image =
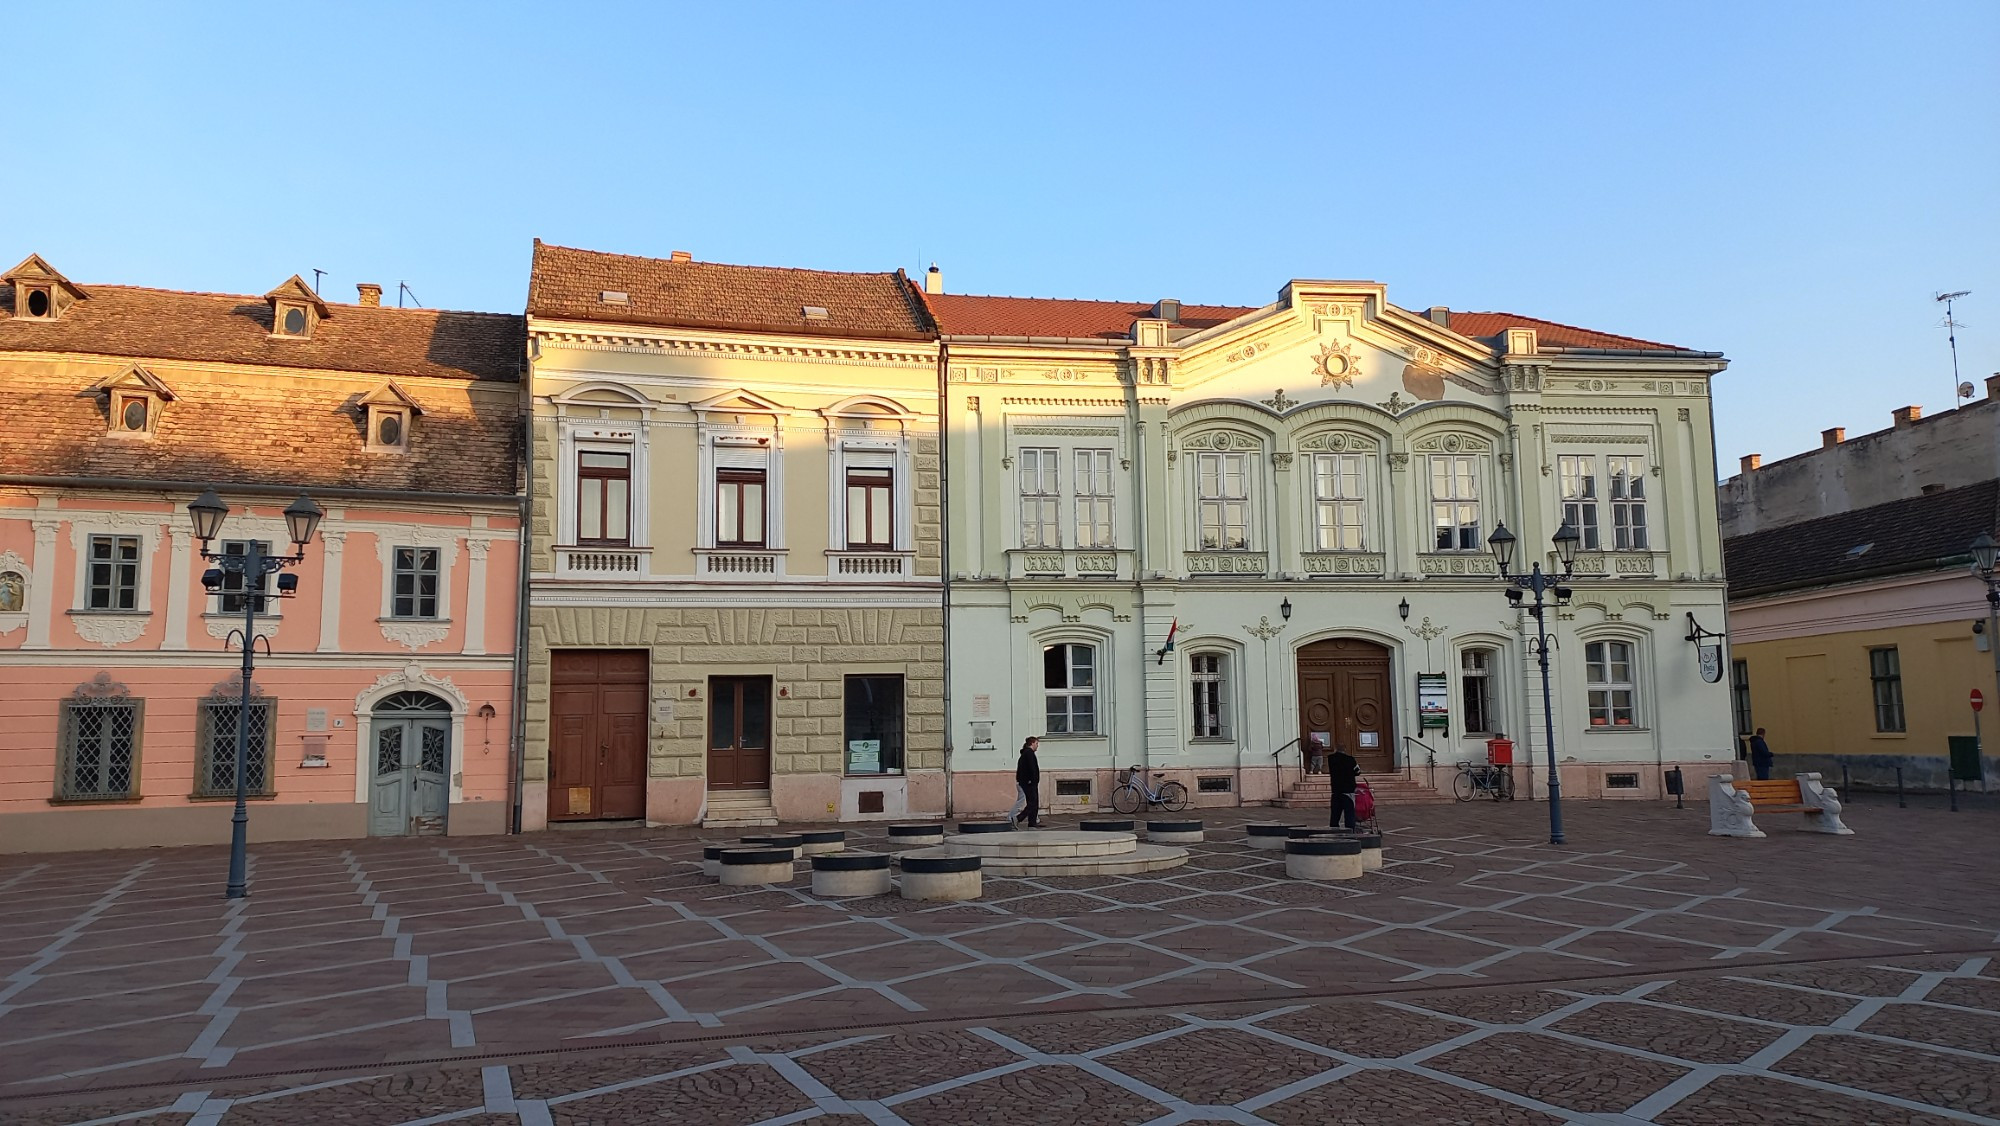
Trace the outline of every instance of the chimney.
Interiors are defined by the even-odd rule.
[[[1761,467],[1761,454],[1753,453],[1742,456],[1740,463],[1742,473],[1747,474]]]
[[[1917,405],[1910,405],[1898,409],[1892,412],[1893,424],[1896,428],[1906,427],[1921,419],[1923,409]]]
[[[1837,427],[1822,430],[1823,448],[1830,448],[1841,444],[1845,439],[1845,431],[1843,427]]]
[[[380,307],[383,289],[381,285],[373,283],[358,283],[356,287],[358,292],[358,302],[363,307]]]
[[[944,294],[941,270],[934,261],[929,267],[924,276],[924,293],[929,294]]]
[[[670,261],[677,263],[687,263],[692,261],[692,257],[690,252],[682,250],[673,250],[670,255]]]
[[[1181,302],[1176,299],[1160,299],[1156,303],[1152,312],[1155,318],[1172,323],[1178,323],[1181,316]]]
[[[1996,372],[1986,378],[1985,382],[1988,400],[2000,400],[2000,372]]]
[[[1446,307],[1434,306],[1425,310],[1424,316],[1433,323],[1441,327],[1450,328],[1450,310]]]

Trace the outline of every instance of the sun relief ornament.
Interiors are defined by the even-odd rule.
[[[1322,344],[1318,354],[1314,359],[1314,367],[1321,377],[1320,382],[1322,386],[1354,387],[1356,376],[1360,374],[1358,364],[1353,355],[1352,345],[1337,341]]]

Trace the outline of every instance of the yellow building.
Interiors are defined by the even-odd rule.
[[[1741,737],[1762,727],[1777,758],[1774,776],[1818,770],[1830,781],[1893,787],[1899,770],[1908,787],[1944,789],[1950,737],[1975,734],[1970,694],[1979,689],[1990,703],[1999,695],[1987,624],[1986,587],[1970,570],[1969,544],[2000,524],[2000,480],[1989,480],[1730,538],[1726,542],[1735,723]],[[1992,725],[2000,718],[1988,711],[1984,776],[1995,778]]]
[[[903,273],[839,273],[633,257],[536,244],[529,300],[533,475],[524,792],[525,822],[633,820],[702,824],[896,817],[944,809],[944,642],[936,342],[920,300]]]

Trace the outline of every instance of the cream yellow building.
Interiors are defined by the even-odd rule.
[[[902,273],[839,273],[621,256],[536,243],[529,300],[532,490],[524,792],[528,827],[570,820],[730,823],[895,817],[943,810],[944,640],[936,342],[921,301]]]

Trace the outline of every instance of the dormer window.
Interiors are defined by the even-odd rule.
[[[330,317],[330,311],[313,290],[296,275],[264,296],[272,305],[272,338],[302,340],[311,338],[319,322]]]
[[[30,256],[0,278],[14,289],[11,313],[14,319],[26,321],[55,321],[75,302],[87,298],[87,294],[68,280],[37,255]]]
[[[106,422],[110,436],[124,438],[147,438],[152,436],[158,424],[165,404],[176,397],[165,383],[141,366],[131,365],[115,376],[100,381],[91,389],[105,394]]]
[[[412,419],[423,412],[412,397],[391,380],[360,400],[365,428],[366,448],[372,452],[401,453],[409,448]]]

